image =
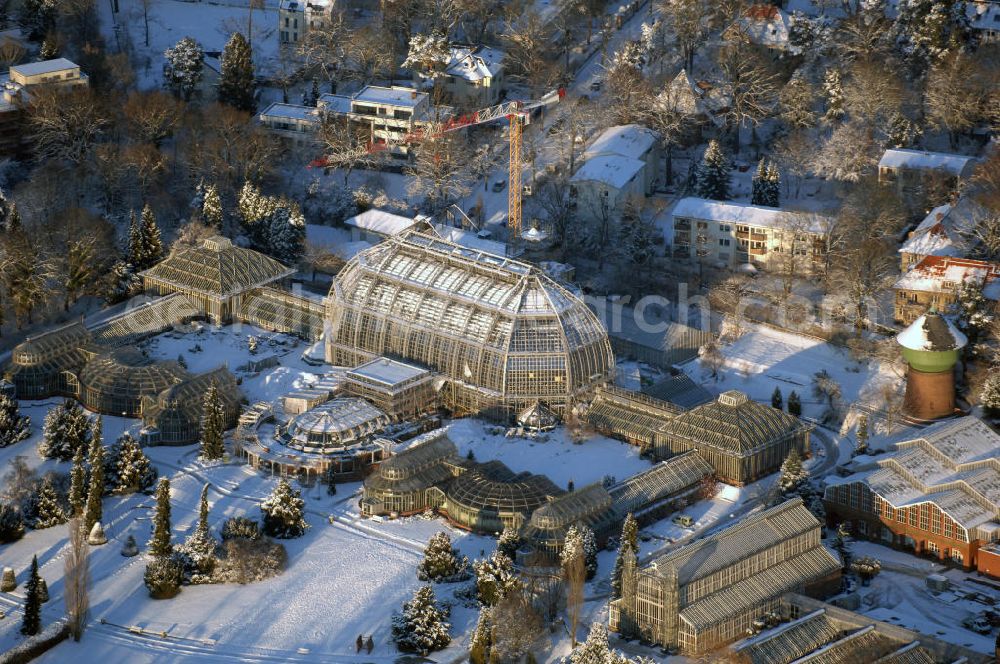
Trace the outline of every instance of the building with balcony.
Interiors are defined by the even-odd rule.
[[[957,304],[960,288],[967,283],[982,284],[983,294],[997,308],[1000,298],[1000,264],[971,259],[929,255],[912,267],[894,283],[894,320],[903,325],[909,325],[932,308],[945,313]]]
[[[660,556],[641,568],[626,564],[622,572],[622,597],[610,602],[610,628],[620,633],[634,635],[667,648],[677,648],[684,655],[699,655],[738,640],[763,616],[778,609],[783,595],[792,591],[819,595],[840,589],[841,562],[821,543],[821,524],[803,505],[801,499],[795,498],[770,509],[747,517],[713,534]]]
[[[891,454],[879,457],[871,464],[844,478],[829,477],[824,499],[829,523],[845,523],[854,535],[973,569],[979,565],[979,549],[1000,541],[1000,436],[977,417],[963,417],[938,423],[923,430],[918,438],[898,443]]]
[[[797,273],[806,274],[822,269],[825,264],[828,219],[822,214],[688,197],[677,202],[671,214],[673,255],[713,267],[730,269],[749,264],[765,270],[793,270]]]

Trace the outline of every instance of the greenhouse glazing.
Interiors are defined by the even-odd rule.
[[[380,355],[401,357],[439,371],[450,379],[441,395],[446,405],[459,412],[480,412],[508,418],[539,401],[559,412],[568,404],[613,376],[614,360],[605,328],[581,300],[530,265],[446,242],[431,236],[411,231],[360,253],[346,265],[334,281],[326,306],[330,327],[326,350],[327,360],[334,365],[355,366]]]

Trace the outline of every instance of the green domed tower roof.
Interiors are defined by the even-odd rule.
[[[910,366],[918,371],[934,373],[946,371],[952,368],[958,359],[958,353],[967,343],[967,337],[948,320],[933,309],[932,309],[915,321],[896,337],[897,341],[902,347],[903,356]]]

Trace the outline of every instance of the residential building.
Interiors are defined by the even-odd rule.
[[[871,464],[844,478],[829,477],[824,497],[828,520],[831,524],[842,522],[857,536],[957,564],[968,569],[975,569],[979,563],[979,550],[1000,540],[1000,436],[977,417],[964,417],[938,423],[924,429],[919,437],[896,444],[893,453],[879,457]]]
[[[427,218],[419,215],[413,218],[373,208],[346,219],[344,223],[352,232],[352,240],[358,240],[375,244],[387,238],[396,236],[416,226],[426,227]]]
[[[944,312],[950,311],[957,302],[959,291],[964,283],[982,283],[984,296],[995,303],[1000,302],[1000,264],[972,259],[933,255],[928,255],[906,272],[894,283],[894,319],[898,324],[909,325],[931,308]]]
[[[30,138],[24,127],[24,108],[30,105],[32,92],[44,88],[72,89],[89,86],[89,77],[82,73],[78,65],[63,57],[51,60],[28,63],[11,66],[8,73],[0,77],[0,86],[2,90],[0,101],[0,156],[26,156],[30,150]]]
[[[749,484],[778,470],[793,448],[804,458],[810,454],[810,436],[813,426],[781,410],[754,401],[742,392],[731,390],[719,395],[716,400],[697,406],[666,421],[654,434],[653,457],[664,459],[694,448],[714,467],[719,481],[738,486]]]
[[[754,515],[748,516],[718,532],[659,556],[639,570],[627,563],[622,573],[622,597],[610,602],[610,628],[620,633],[634,635],[667,648],[676,648],[684,655],[699,655],[742,638],[761,616],[780,608],[783,594],[791,592],[822,595],[840,589],[841,562],[821,543],[821,524],[796,498]]]
[[[794,270],[802,275],[813,272],[825,266],[828,219],[823,214],[688,197],[677,202],[671,215],[673,255],[715,267],[732,269],[747,264],[767,270]]]
[[[279,42],[282,46],[299,44],[311,30],[323,29],[331,19],[331,11],[335,0],[279,0],[278,25]]]
[[[1000,39],[1000,3],[996,0],[972,0],[966,3],[966,10],[969,16],[969,24],[971,29],[977,33],[982,41],[991,42]]]
[[[730,40],[738,40],[742,39],[767,49],[777,54],[791,50],[789,38],[791,26],[791,19],[788,13],[773,4],[758,3],[750,6],[744,12],[726,31],[724,36]]]
[[[967,256],[974,243],[973,235],[976,223],[985,211],[975,203],[967,199],[963,199],[955,204],[945,204],[934,208],[908,236],[899,249],[901,270],[905,272],[928,256],[960,258]]]
[[[584,153],[581,164],[570,180],[570,196],[575,206],[577,214],[598,222],[620,218],[627,202],[640,203],[643,198],[652,194],[660,181],[662,169],[662,156],[659,146],[659,138],[656,133],[636,125],[624,125],[609,128],[600,134]]]
[[[701,140],[703,132],[710,127],[716,130],[725,127],[726,115],[731,99],[723,89],[703,80],[696,81],[687,70],[682,68],[667,86],[662,101],[668,105],[669,109],[687,116],[690,121],[684,136],[684,141],[693,143]]]
[[[886,150],[878,164],[878,181],[883,184],[894,183],[903,191],[921,186],[930,177],[938,177],[951,189],[957,189],[958,185],[970,176],[977,160],[970,156],[948,153],[931,152],[910,149],[892,148]]]
[[[419,87],[426,89],[436,85],[442,94],[440,101],[466,110],[474,110],[495,105],[500,102],[504,79],[503,74],[505,53],[501,50],[483,46],[451,45],[449,59],[442,74],[431,81],[418,74],[414,74],[414,83]]]
[[[319,109],[311,106],[273,102],[258,115],[258,119],[263,126],[279,137],[288,139],[295,143],[312,142],[316,141],[316,133],[320,124]]]

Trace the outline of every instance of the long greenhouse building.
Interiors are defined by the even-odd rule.
[[[615,361],[605,328],[583,301],[529,264],[453,244],[412,230],[356,255],[335,278],[327,302],[328,333],[325,359],[333,365],[356,366],[379,356],[396,357],[423,365],[442,374],[446,379],[440,402],[457,413],[478,413],[508,418],[540,401],[558,412],[613,376]]]

